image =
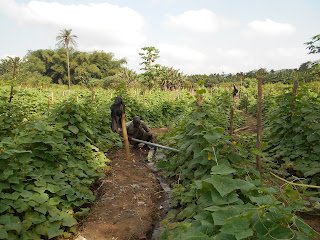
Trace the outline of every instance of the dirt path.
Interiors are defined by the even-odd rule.
[[[257,131],[257,119],[253,116],[249,114],[242,110],[237,110],[246,120],[246,124],[245,122],[244,127],[249,127],[240,131],[241,133],[252,134],[256,133]]]
[[[74,239],[81,240],[122,240],[151,239],[154,226],[159,221],[161,213],[159,208],[159,204],[163,195],[162,190],[154,170],[148,166],[147,161],[148,152],[143,150],[136,150],[130,147],[131,160],[127,162],[124,149],[110,152],[106,155],[112,161],[110,170],[107,171],[105,177],[99,181],[99,186],[95,194],[97,199],[91,208],[89,216],[84,220],[82,225],[79,230],[79,236]],[[160,132],[167,131],[167,129],[158,129],[153,132]]]

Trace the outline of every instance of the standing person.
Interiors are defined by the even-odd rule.
[[[237,89],[235,84],[233,84],[233,100],[235,98],[238,92],[238,89]]]
[[[132,121],[126,123],[127,132],[130,142],[136,149],[140,146],[137,145],[140,143],[132,141],[131,138],[134,138],[139,139],[145,141],[152,142],[153,135],[152,134],[152,133],[145,122],[141,121],[140,117],[139,116],[135,116]],[[148,147],[146,143],[143,147],[144,148],[148,149]]]
[[[125,105],[122,98],[119,96],[118,96],[115,98],[115,102],[111,105],[110,110],[111,108],[111,128],[113,132],[115,132],[119,133],[119,129],[121,129],[122,128],[121,123],[121,119],[122,115],[125,111]],[[121,104],[124,107],[122,108],[121,109]]]

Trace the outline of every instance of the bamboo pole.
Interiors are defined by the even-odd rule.
[[[293,90],[293,94],[296,95],[298,87],[299,80],[296,80],[294,83]]]
[[[260,77],[258,77],[258,97],[257,116],[257,149],[260,150],[261,150],[262,146],[262,78]],[[261,156],[258,156],[257,154],[256,161],[256,169],[260,171],[260,173],[262,169],[261,166]]]
[[[249,103],[248,100],[249,102],[248,92],[246,95],[246,112],[248,112],[248,107]]]
[[[76,101],[79,102],[79,98],[77,94],[76,99]]]
[[[53,105],[54,103],[54,95],[52,91],[51,95],[51,99]]]
[[[126,154],[126,160],[130,160],[130,153],[128,137],[127,132],[125,118],[125,116],[123,104],[121,104],[122,115],[121,120],[122,129],[124,142]]]
[[[48,111],[50,108],[50,96],[48,94]]]
[[[234,109],[232,105],[230,112],[230,136],[234,135],[233,134],[233,130],[234,116]]]
[[[93,104],[93,102],[95,98],[95,91],[93,89],[92,94],[91,104]]]

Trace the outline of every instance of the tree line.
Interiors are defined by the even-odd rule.
[[[280,82],[284,83],[295,80],[302,80],[306,82],[316,81],[320,81],[320,66],[319,62],[308,62],[301,64],[298,69],[286,69],[275,71],[274,70],[268,71],[263,68],[244,73],[242,72],[234,74],[219,74],[215,73],[207,75],[201,74],[186,75],[174,68],[160,65],[156,61],[160,56],[160,51],[154,47],[144,47],[139,54],[141,58],[141,67],[142,73],[139,74],[132,70],[123,66],[127,63],[126,58],[116,59],[113,53],[107,53],[103,51],[82,52],[75,49],[77,44],[75,40],[77,36],[71,34],[71,29],[65,29],[60,31],[56,39],[58,48],[53,50],[49,49],[41,49],[33,51],[29,51],[24,58],[14,57],[8,57],[0,60],[0,81],[9,81],[14,80],[16,83],[37,86],[51,84],[59,84],[68,85],[69,90],[71,85],[80,85],[88,87],[94,87],[113,88],[118,86],[120,82],[124,82],[128,85],[138,85],[150,89],[158,87],[164,90],[171,90],[183,88],[192,89],[196,88],[199,80],[203,81],[205,87],[212,87],[218,84],[225,83],[233,83],[250,84],[250,82],[258,77],[263,77],[265,83],[273,83]],[[310,42],[305,43],[310,54],[316,54],[320,52],[319,48],[320,35],[316,35]]]

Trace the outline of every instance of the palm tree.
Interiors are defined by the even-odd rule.
[[[68,88],[70,91],[70,72],[69,55],[69,45],[72,46],[76,46],[76,43],[75,38],[77,38],[77,36],[75,35],[71,35],[71,33],[72,29],[65,29],[61,30],[59,35],[56,38],[57,42],[58,40],[58,45],[65,47],[67,56],[67,61],[68,79]]]

